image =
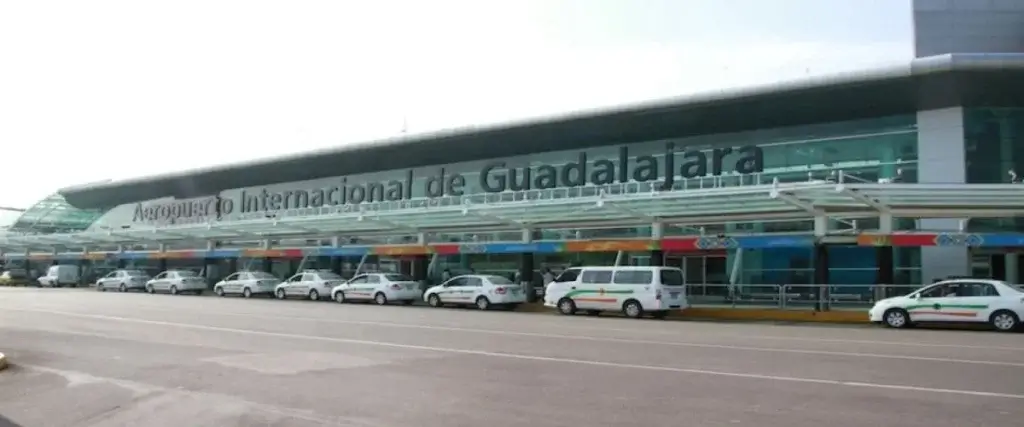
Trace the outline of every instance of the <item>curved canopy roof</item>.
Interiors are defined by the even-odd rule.
[[[575,149],[639,141],[885,116],[960,105],[1018,106],[1024,99],[1024,54],[953,54],[912,60],[905,65],[740,89],[731,89],[607,109],[579,112],[545,118],[378,140],[280,157],[128,180],[106,182],[62,189],[58,192],[72,205],[81,208],[99,208],[169,196],[180,198],[206,196],[227,189],[388,170],[560,150]]]
[[[103,210],[93,209],[80,209],[70,205],[60,194],[53,194],[38,202],[23,212],[10,226],[10,230],[17,231],[52,233],[56,232],[76,232],[85,230],[105,212]]]

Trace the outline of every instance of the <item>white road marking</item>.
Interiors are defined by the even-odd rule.
[[[504,331],[500,330],[412,324],[388,322],[317,318],[303,316],[219,312],[210,314],[278,320],[282,319],[384,327],[442,331],[529,337],[551,339],[650,345],[760,352],[817,355],[839,357],[869,358],[980,365],[1016,367],[1024,367],[1024,363],[921,356],[818,350],[774,348],[674,341],[664,341],[622,338],[618,338],[531,332]],[[146,309],[180,313],[180,310],[161,308],[148,308]]]
[[[283,333],[150,320],[116,316],[86,314],[49,310],[23,309],[9,309],[14,311],[39,312],[64,316],[184,328],[190,329],[243,334],[270,337],[397,348],[444,353],[482,356],[487,357],[617,368],[739,378],[746,379],[837,386],[947,394],[981,397],[1003,398],[1024,400],[1024,394],[1019,394],[911,386],[907,385],[889,384],[797,377],[781,376],[696,369],[600,361],[581,359],[538,356],[522,354],[405,344],[356,339],[311,336]]]

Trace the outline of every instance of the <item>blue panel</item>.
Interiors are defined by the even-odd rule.
[[[765,235],[763,236],[740,236],[734,237],[738,247],[748,249],[788,248],[801,248],[812,247],[815,241],[813,236],[806,235],[778,236]]]
[[[352,247],[324,248],[318,253],[322,256],[362,256],[371,253],[371,247],[363,246],[354,246]]]
[[[557,253],[562,245],[557,243],[543,242],[541,243],[496,243],[484,245],[486,253],[502,254],[515,253]]]
[[[206,258],[235,258],[240,256],[242,250],[231,249],[227,250],[215,250],[203,252],[203,256]]]
[[[1024,246],[1024,234],[1014,233],[1009,233],[1005,234],[982,234],[981,236],[983,239],[981,246],[990,247],[1019,247]]]

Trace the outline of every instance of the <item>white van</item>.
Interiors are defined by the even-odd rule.
[[[570,315],[582,310],[594,316],[602,311],[620,311],[630,318],[639,318],[648,313],[657,318],[664,318],[671,310],[682,310],[688,307],[683,274],[680,269],[669,267],[634,267],[573,267],[566,270],[547,286],[545,293],[545,306],[556,308],[563,314]]]
[[[38,283],[42,286],[46,287],[77,286],[79,282],[79,267],[76,265],[51,265],[44,276],[38,278]]]

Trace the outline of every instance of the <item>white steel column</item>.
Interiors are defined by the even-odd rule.
[[[917,113],[918,135],[918,182],[925,184],[932,183],[966,183],[966,162],[964,136],[964,111],[960,107],[943,109],[922,111]],[[971,272],[968,249],[964,247],[932,247],[921,247],[922,279],[926,284],[933,280],[950,276],[969,276]],[[955,233],[959,232],[960,218],[920,219],[919,228],[925,231]]]

